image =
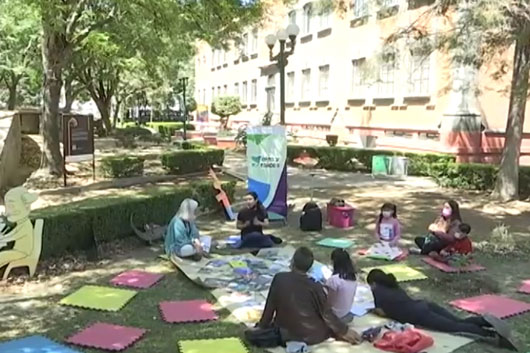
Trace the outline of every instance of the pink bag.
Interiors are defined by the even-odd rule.
[[[416,353],[421,352],[430,347],[434,344],[434,340],[422,332],[414,329],[410,329],[402,332],[396,332],[390,331],[385,333],[382,338],[375,342],[374,346],[379,349],[392,352],[401,353]]]

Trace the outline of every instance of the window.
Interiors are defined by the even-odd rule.
[[[395,65],[395,56],[392,54],[387,54],[383,59],[383,61],[380,67],[379,73],[378,92],[378,96],[384,98],[390,98],[394,96],[394,87]]]
[[[226,50],[222,50],[222,63],[225,64],[227,63],[227,52]]]
[[[225,85],[223,87],[223,94],[226,96],[228,93],[228,87],[229,86]]]
[[[319,23],[320,29],[326,29],[330,27],[332,11],[329,9],[324,9],[319,15]]]
[[[312,4],[308,2],[303,8],[304,15],[303,22],[303,33],[307,34],[310,33],[312,28],[313,14]]]
[[[267,89],[266,87],[267,95],[267,111],[272,112],[276,110],[276,105],[275,94],[276,96],[275,89],[275,75],[269,75],[267,81]]]
[[[245,104],[247,103],[248,91],[248,82],[246,81],[244,81],[242,85],[242,99],[241,99],[243,104]]]
[[[202,104],[206,104],[206,89],[203,89],[202,92],[202,98],[201,100]]]
[[[408,75],[408,95],[424,96],[428,96],[430,93],[430,57],[416,54],[417,55],[412,54],[410,58],[409,70]]]
[[[251,54],[256,54],[258,51],[258,30],[256,29],[255,28],[252,32],[251,50]]]
[[[241,51],[243,56],[248,56],[249,35],[250,34],[247,33],[243,34],[243,35],[241,47]]]
[[[311,71],[310,69],[306,69],[302,71],[302,80],[301,93],[301,97],[302,101],[310,101],[311,99]]]
[[[287,102],[293,102],[294,100],[295,86],[295,73],[290,71],[287,75],[287,81],[286,98]]]
[[[328,91],[329,77],[329,65],[324,65],[326,66],[320,66],[319,69],[319,78],[318,89],[319,99],[324,98],[328,98],[328,94],[329,90]]]
[[[366,94],[365,72],[366,62],[364,58],[363,59],[353,60],[352,63],[352,97],[362,97]]]
[[[359,18],[367,16],[369,11],[368,5],[369,5],[368,0],[355,0],[353,9],[354,15],[355,18]]]
[[[235,83],[234,86],[234,93],[233,91],[234,96],[238,96],[238,97],[240,96],[239,89],[239,83]]]
[[[215,87],[212,87],[211,90],[211,97],[212,103],[215,99]]]
[[[289,24],[297,24],[296,21],[297,19],[296,12],[297,11],[294,10],[290,11],[288,15],[289,19]]]
[[[216,54],[215,50],[213,49],[212,48],[211,55],[211,66],[213,67],[215,66]]]
[[[221,96],[221,88],[219,85],[217,88],[217,96]]]
[[[251,81],[251,94],[250,103],[252,104],[256,104],[257,100],[257,80],[255,79]]]

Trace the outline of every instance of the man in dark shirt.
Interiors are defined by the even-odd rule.
[[[322,285],[310,278],[307,274],[313,263],[313,254],[308,248],[302,247],[296,250],[291,263],[291,272],[280,273],[275,276],[271,285],[262,317],[258,324],[258,328],[279,327],[283,342],[292,341],[300,341],[311,345],[320,343],[331,337],[341,339],[353,344],[360,343],[361,339],[360,335],[342,322],[335,316],[327,302],[327,297]]]

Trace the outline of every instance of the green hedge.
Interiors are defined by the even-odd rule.
[[[330,170],[371,172],[372,156],[378,155],[406,156],[409,160],[408,174],[415,176],[426,176],[433,177],[440,186],[472,190],[488,191],[493,189],[498,171],[498,166],[489,164],[472,164],[456,163],[456,156],[445,154],[424,154],[383,150],[359,149],[346,147],[312,146],[289,145],[287,152],[288,163],[292,163],[305,150],[311,157],[319,159],[318,167]],[[530,167],[520,167],[520,194],[527,197],[530,193]]]
[[[115,178],[119,178],[139,176],[143,175],[144,167],[144,160],[142,157],[132,156],[125,156],[114,156],[102,158],[101,163],[101,169],[105,177]]]
[[[431,176],[430,166],[434,163],[440,163],[445,164],[455,162],[455,157],[451,155],[439,154],[420,154],[386,150],[358,149],[357,148],[320,146],[316,147],[311,146],[289,145],[287,151],[287,155],[288,163],[292,163],[305,150],[310,156],[319,160],[318,167],[330,170],[349,171],[360,171],[370,173],[372,165],[372,156],[377,155],[404,156],[409,158],[409,175],[427,176]]]
[[[160,156],[162,164],[171,174],[183,174],[197,172],[206,171],[214,164],[222,166],[224,161],[224,150],[220,149],[193,149],[189,150],[185,150],[166,153]]]
[[[145,125],[149,127],[158,131],[162,136],[166,137],[170,137],[174,136],[176,131],[183,130],[184,124],[183,122],[150,122]],[[195,131],[195,126],[189,123],[187,123],[186,127],[188,131]]]
[[[184,187],[160,187],[128,195],[115,196],[111,195],[99,197],[33,211],[31,215],[31,219],[44,218],[43,243],[42,258],[62,255],[73,251],[89,249],[93,245],[94,238],[101,242],[109,241],[129,236],[133,233],[129,224],[130,216],[134,214],[135,224],[145,224],[151,222],[159,224],[167,224],[174,215],[183,199],[190,197],[195,198],[203,209],[221,209],[215,198],[215,190],[210,182],[197,182]],[[222,185],[229,198],[233,199],[236,182],[229,182]]]

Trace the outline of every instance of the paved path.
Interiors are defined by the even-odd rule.
[[[414,187],[419,189],[434,188],[439,187],[432,179],[420,177],[406,177],[402,178],[388,177],[376,177],[366,174],[347,172],[329,171],[321,169],[308,170],[294,167],[288,167],[288,181],[290,190],[303,189],[341,189],[355,187],[386,185],[390,184],[395,186]],[[231,173],[246,180],[247,170],[246,159],[244,154],[227,151],[225,155],[224,167]]]

